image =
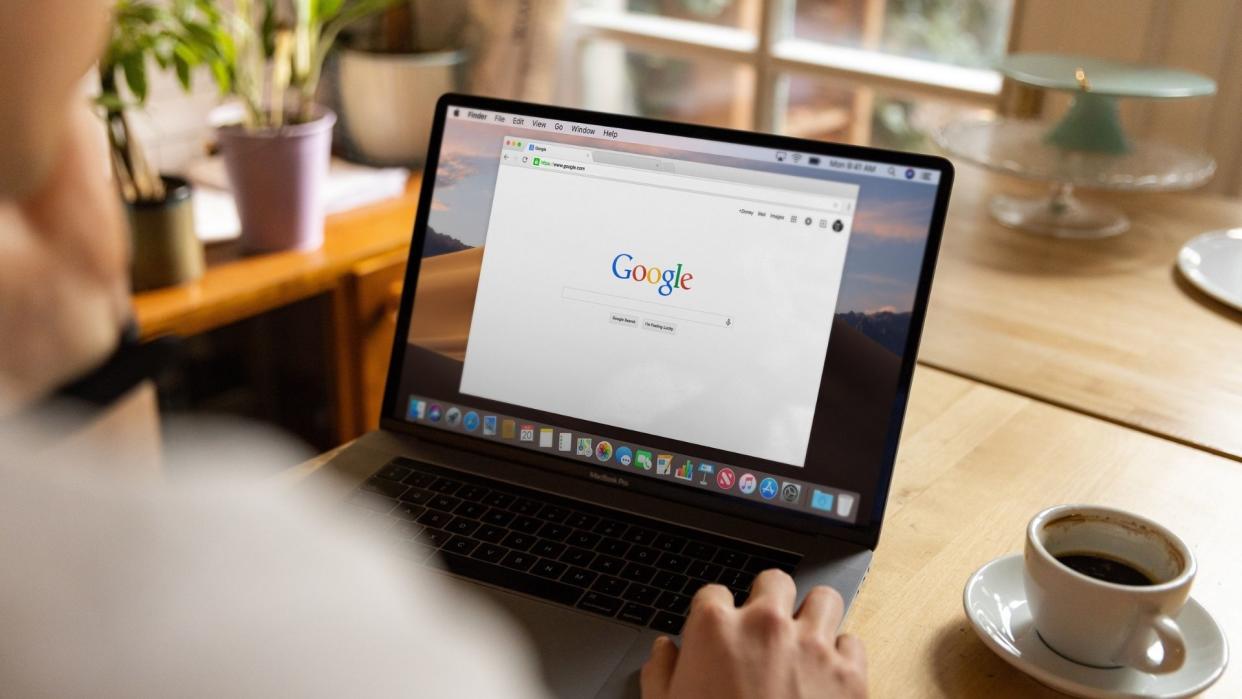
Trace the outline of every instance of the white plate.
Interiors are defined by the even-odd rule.
[[[1238,310],[1242,310],[1242,228],[1214,231],[1197,236],[1182,246],[1178,256],[1178,268],[1189,281],[1206,294]]]
[[[1071,695],[1096,699],[1175,699],[1197,694],[1213,684],[1222,675],[1228,659],[1227,643],[1220,629],[1206,610],[1193,599],[1188,600],[1177,620],[1187,643],[1187,658],[1184,666],[1176,672],[1156,675],[1129,668],[1101,669],[1077,664],[1055,653],[1040,640],[1035,632],[1025,598],[1022,555],[1013,555],[987,563],[972,575],[965,586],[963,601],[967,617],[984,643],[1009,663],[1049,687]]]

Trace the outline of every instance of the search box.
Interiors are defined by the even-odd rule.
[[[731,328],[734,323],[729,315],[702,311],[661,303],[647,301],[566,286],[562,294],[563,299],[597,305],[612,309],[635,312],[654,317],[702,324],[716,327]]]

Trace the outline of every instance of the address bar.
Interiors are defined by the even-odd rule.
[[[534,160],[527,166],[553,169],[585,176],[589,176],[672,189],[680,189],[741,200],[783,206],[797,207],[801,211],[810,210],[820,212],[843,213],[849,211],[848,200],[843,198],[791,191],[765,186],[733,183],[696,177],[662,173],[644,169],[610,166],[589,160],[579,160],[572,155],[569,159],[550,154],[540,158],[540,165],[533,165]],[[568,155],[562,147],[560,155]]]

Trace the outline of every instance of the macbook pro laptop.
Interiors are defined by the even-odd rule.
[[[494,599],[524,625],[540,653],[551,690],[564,697],[637,695],[637,674],[656,634],[680,634],[693,592],[708,582],[722,583],[743,603],[757,573],[773,566],[793,574],[801,596],[815,584],[832,585],[850,604],[867,572],[882,522],[953,175],[942,158],[460,95],[445,95],[436,109],[382,410],[381,426],[333,458],[331,471],[356,478],[348,503],[371,514],[411,557]]]

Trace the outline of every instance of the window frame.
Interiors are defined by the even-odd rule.
[[[963,67],[880,52],[872,49],[840,46],[796,37],[793,32],[795,0],[739,0],[751,5],[757,21],[755,31],[624,11],[624,0],[607,0],[616,7],[571,7],[563,57],[570,91],[567,96],[577,104],[582,104],[581,77],[577,72],[583,64],[586,47],[592,41],[613,40],[627,49],[676,58],[723,63],[749,69],[754,82],[748,93],[738,95],[750,105],[745,129],[774,133],[784,131],[789,79],[794,75],[823,79],[856,91],[851,141],[869,141],[869,117],[876,89],[900,97],[937,100],[966,106],[995,108],[999,102],[1003,82],[1001,74],[993,69]],[[865,0],[872,41],[878,40],[885,0]],[[1011,44],[1022,0],[1016,0],[1006,31],[1006,46]]]

